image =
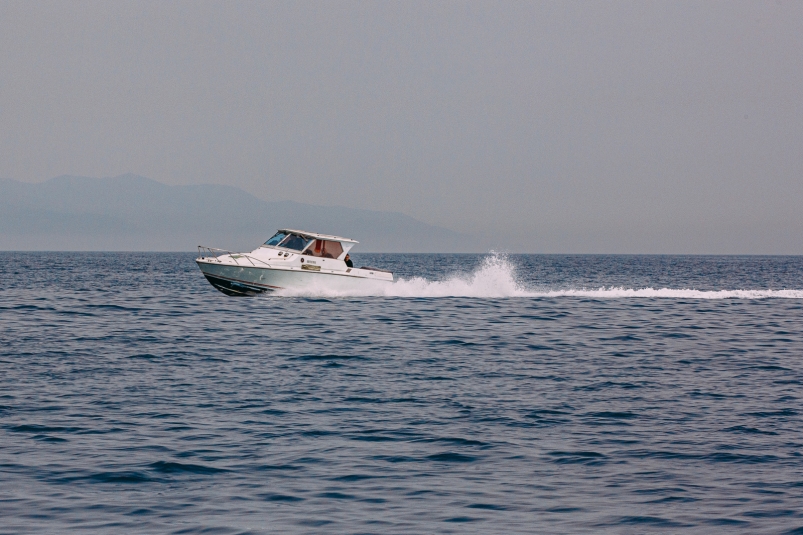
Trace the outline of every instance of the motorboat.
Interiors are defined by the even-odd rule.
[[[393,272],[370,267],[353,268],[347,265],[345,259],[352,247],[360,242],[348,238],[291,229],[279,229],[276,234],[256,249],[247,253],[239,253],[198,245],[199,255],[196,262],[205,277],[213,286],[224,294],[233,296],[250,295],[285,289],[302,289],[321,286],[339,291],[346,291],[359,289],[370,283],[393,283]]]

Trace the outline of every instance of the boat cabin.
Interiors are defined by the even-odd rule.
[[[264,247],[291,251],[295,253],[309,256],[342,260],[352,247],[359,242],[350,239],[334,236],[289,229],[279,229],[275,235],[265,242]]]

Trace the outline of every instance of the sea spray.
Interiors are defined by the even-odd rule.
[[[425,298],[462,297],[495,299],[506,298],[545,298],[576,297],[598,299],[648,298],[681,299],[765,299],[770,298],[803,299],[803,289],[738,289],[704,290],[676,288],[629,288],[625,287],[569,288],[528,287],[519,280],[514,263],[504,254],[492,252],[483,258],[478,267],[470,273],[455,273],[440,280],[430,280],[424,277],[399,278],[393,284],[366,280],[361,289],[347,291],[335,290],[328,286],[325,280],[318,281],[313,285],[300,289],[284,289],[269,295],[285,297],[392,297]]]

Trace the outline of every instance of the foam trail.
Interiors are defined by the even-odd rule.
[[[544,297],[557,297],[568,296],[598,298],[663,298],[686,299],[765,299],[770,298],[803,299],[803,290],[717,290],[707,291],[690,289],[650,288],[637,289],[621,288],[601,288],[596,290],[590,289],[551,291],[542,292],[536,295]]]
[[[504,255],[492,254],[485,258],[480,266],[471,274],[456,274],[442,281],[432,281],[419,277],[398,280],[391,284],[366,280],[359,290],[345,290],[333,289],[324,283],[298,290],[285,289],[272,294],[280,296],[327,297],[355,297],[366,296],[430,298],[445,297],[506,298],[527,297],[531,298],[578,297],[601,299],[644,298],[695,299],[763,299],[770,298],[803,299],[803,290],[713,290],[709,291],[689,289],[603,287],[596,289],[528,289],[519,283],[513,266]]]

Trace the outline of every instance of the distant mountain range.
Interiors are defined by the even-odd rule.
[[[364,210],[333,206],[319,206],[288,201],[267,202],[235,187],[220,185],[169,186],[144,177],[129,174],[110,178],[62,176],[40,183],[26,183],[0,178],[0,250],[192,251],[199,244],[233,250],[251,250],[270,237],[277,228],[293,228],[348,237],[359,241],[358,252],[471,252],[479,250],[475,240],[469,236],[436,226],[429,225],[401,213]]]

